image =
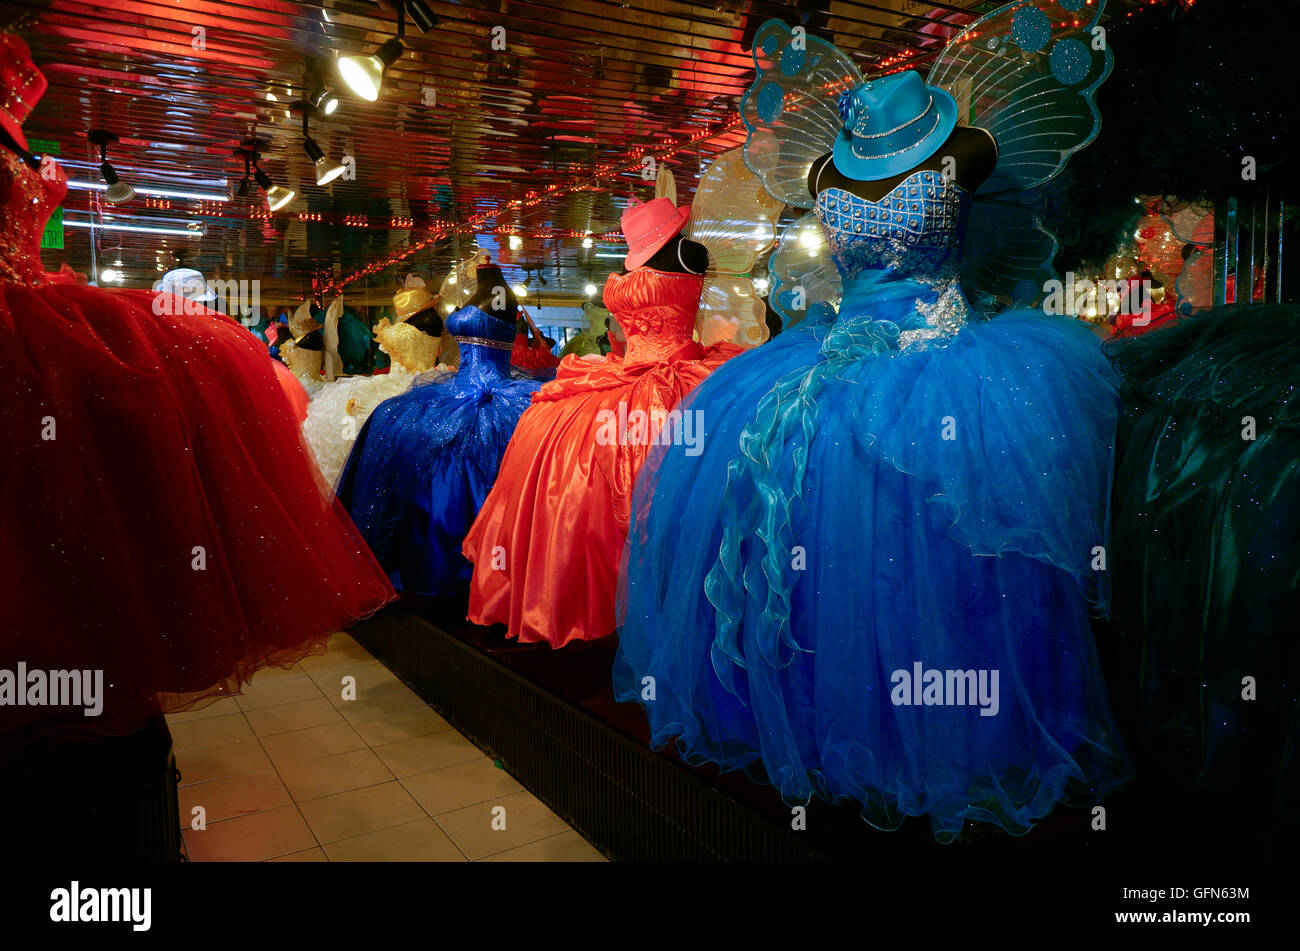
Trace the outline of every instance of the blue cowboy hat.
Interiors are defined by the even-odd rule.
[[[940,87],[926,85],[917,71],[907,70],[870,81],[846,91],[840,96],[839,107],[845,126],[837,137],[833,150],[833,164],[845,176],[859,180],[879,180],[899,175],[925,161],[941,148],[957,124],[957,108],[953,97]]]

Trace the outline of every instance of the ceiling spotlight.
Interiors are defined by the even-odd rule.
[[[518,297],[526,297],[528,292],[528,288],[526,284],[521,283],[514,286],[513,290]]]
[[[338,109],[339,99],[322,85],[317,87],[306,100],[315,111],[324,116],[332,115]]]
[[[427,32],[437,26],[441,20],[431,12],[426,0],[406,0],[405,7],[410,13],[412,20],[422,33]]]
[[[307,113],[304,111],[302,124],[303,132],[303,145],[304,151],[313,162],[315,167],[316,184],[322,186],[336,179],[346,171],[346,167],[340,163],[330,160],[319,146],[309,135]]]
[[[585,237],[582,242],[582,248],[589,248],[593,247],[593,241],[591,237]]]
[[[593,283],[586,283],[584,290],[588,297],[594,297],[598,290],[597,286]]]
[[[107,283],[113,283],[118,281],[121,277],[120,272],[113,268],[104,268],[100,274],[101,281]]]
[[[274,212],[282,208],[296,196],[293,190],[275,184],[269,176],[260,167],[255,169],[254,174],[255,179],[259,186],[263,188],[266,194],[269,210]]]
[[[521,237],[517,235],[509,235],[509,246],[511,250],[519,250],[522,246],[523,242]]]
[[[378,99],[384,74],[389,67],[400,58],[404,50],[400,39],[394,38],[383,43],[371,55],[339,57],[338,66],[340,75],[351,91],[364,100],[373,102]],[[403,21],[399,18],[399,37]]]
[[[107,161],[106,154],[107,145],[118,142],[118,136],[104,130],[91,130],[87,137],[90,142],[99,146],[101,164],[100,171],[107,186],[105,197],[108,202],[118,204],[131,200],[135,195],[135,191],[129,184],[122,182],[112,165]]]

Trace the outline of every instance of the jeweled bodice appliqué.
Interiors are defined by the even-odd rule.
[[[969,205],[968,193],[941,172],[927,169],[912,173],[881,199],[870,201],[838,187],[825,188],[817,195],[816,212],[826,237],[830,258],[842,277],[844,292],[839,313],[845,316],[874,301],[902,297],[915,298],[915,311],[898,321],[900,347],[919,340],[951,335],[967,320],[970,311],[957,278]]]
[[[40,253],[40,241],[47,221],[66,194],[66,177],[58,164],[48,159],[43,174],[28,168],[15,154],[0,149],[0,282],[23,284],[33,286],[50,280],[42,265]]]
[[[691,343],[704,282],[704,276],[659,271],[642,266],[625,275],[611,274],[605,287],[604,302],[626,333],[627,343],[623,363],[640,364],[666,359],[685,346]]]

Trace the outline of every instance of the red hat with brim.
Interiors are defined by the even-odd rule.
[[[643,265],[683,229],[690,218],[690,209],[686,207],[678,208],[668,197],[659,197],[643,204],[634,197],[621,217],[621,225],[629,250],[625,260],[626,269],[632,270]]]

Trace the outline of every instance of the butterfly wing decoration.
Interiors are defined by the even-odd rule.
[[[323,362],[324,376],[327,382],[333,381],[341,372],[342,364],[338,349],[339,343],[339,324],[344,308],[343,297],[339,296],[334,299],[327,308],[322,331],[322,339],[324,354]]]
[[[842,287],[839,273],[830,261],[823,230],[815,212],[808,212],[785,228],[768,264],[770,278],[769,301],[783,320],[787,328],[804,320],[817,302],[826,302],[837,309],[842,295]]]
[[[702,176],[693,199],[687,237],[707,247],[710,260],[696,322],[700,342],[706,346],[724,341],[751,348],[768,339],[765,304],[755,288],[750,274],[759,255],[772,246],[776,236],[776,223],[784,204],[769,194],[744,161],[743,149],[736,148],[717,157]]]
[[[972,205],[963,270],[963,286],[973,303],[986,305],[995,300],[1029,303],[1043,295],[1045,283],[1055,275],[1051,264],[1058,245],[1037,215],[1044,187],[1062,171],[1071,155],[1093,141],[1101,125],[1094,95],[1113,67],[1113,56],[1100,22],[1105,0],[1016,0],[988,13],[952,37],[931,68],[927,82],[945,89],[958,101],[960,116],[992,134],[999,148],[998,166],[978,191]],[[1029,288],[1038,289],[1031,301],[1024,298]]]
[[[747,130],[744,160],[773,198],[797,208],[811,208],[815,202],[807,187],[807,174],[814,161],[830,152],[843,123],[837,104],[840,93],[863,82],[861,73],[849,57],[833,45],[807,33],[803,27],[790,27],[780,20],[768,20],[756,33],[752,52],[756,78],[742,97],[740,113]]]
[[[472,298],[477,285],[476,270],[478,265],[482,260],[482,253],[476,250],[471,254],[456,263],[441,283],[439,293],[444,318],[462,307]],[[443,333],[439,361],[455,368],[459,366],[460,358],[459,348],[450,333]]]

